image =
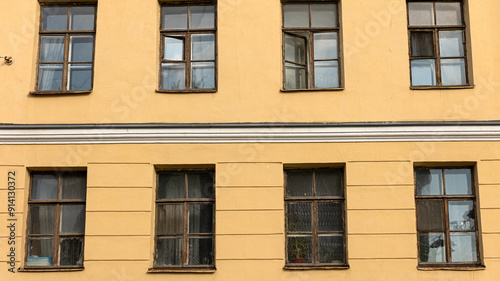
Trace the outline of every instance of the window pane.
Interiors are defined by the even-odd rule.
[[[62,205],[61,208],[61,234],[84,234],[85,224],[85,205]]]
[[[189,247],[188,251],[189,255],[188,259],[189,259],[188,265],[213,265],[213,249],[212,251],[213,245],[212,238],[189,238]]]
[[[463,33],[462,31],[439,31],[439,35],[440,57],[453,57],[464,56]]]
[[[64,36],[41,36],[40,43],[40,62],[64,62]]]
[[[417,195],[443,195],[442,173],[442,169],[418,169],[416,173]]]
[[[192,42],[192,60],[215,60],[215,38],[214,34],[193,34],[191,38]]]
[[[434,25],[434,12],[433,3],[408,3],[409,23],[410,26],[421,26]]]
[[[58,179],[56,175],[46,174],[33,174],[32,179],[32,187],[31,200],[46,200],[57,199]]]
[[[166,173],[164,174],[160,174],[159,176],[158,199],[174,199],[185,198],[185,173]]]
[[[191,6],[190,9],[190,29],[215,28],[214,27],[215,22],[214,17],[214,6]]]
[[[27,266],[52,266],[53,244],[53,238],[43,238],[39,239],[35,238],[31,238],[33,239],[29,239],[28,248]]]
[[[86,200],[86,186],[87,178],[86,173],[66,173],[61,177],[62,193],[61,195],[62,199],[79,199]]]
[[[197,62],[191,64],[192,72],[192,78],[191,85],[192,89],[215,89],[215,62]]]
[[[92,64],[69,64],[68,83],[68,89],[71,91],[86,91],[91,90],[92,86]]]
[[[318,231],[343,231],[343,204],[335,202],[319,202],[318,205]]]
[[[305,4],[295,4],[291,5],[284,5],[284,27],[288,28],[299,27],[309,27],[309,5]]]
[[[411,63],[412,82],[412,86],[436,86],[436,82],[435,59],[420,59],[418,60],[412,60]]]
[[[157,217],[156,228],[157,234],[181,234],[184,232],[183,227],[184,209],[183,205],[179,204],[162,204],[158,205],[157,212]]]
[[[343,235],[339,234],[335,234],[331,235],[319,235],[319,263],[344,263],[344,242]]]
[[[287,203],[287,222],[288,228],[287,226],[288,231],[295,232],[312,232],[312,203]]]
[[[464,59],[441,59],[442,84],[445,86],[466,85],[465,61]]]
[[[162,89],[167,90],[174,90],[185,89],[185,63],[162,63]]]
[[[62,90],[63,65],[54,65],[40,64],[39,68],[38,91],[58,91]]]
[[[436,3],[436,17],[437,25],[462,25],[462,20],[460,3],[459,2],[456,2],[452,3]]]
[[[182,238],[158,238],[156,244],[157,248],[156,249],[156,266],[163,266],[182,265],[182,258],[181,260],[182,253]]]
[[[181,61],[184,60],[184,38],[165,37],[164,40],[164,59],[167,60]]]
[[[214,198],[214,185],[213,174],[209,172],[205,173],[188,173],[188,198]]]
[[[313,37],[314,37],[314,60],[334,59],[338,59],[337,40],[338,40],[336,31],[329,33],[315,33]]]
[[[446,262],[445,245],[445,237],[444,233],[419,233],[420,257],[420,262],[428,262],[432,263],[437,262]]]
[[[303,172],[301,171],[289,171],[286,175],[286,185],[287,197],[313,196],[313,173],[310,171]]]
[[[339,88],[339,78],[338,61],[320,61],[314,63],[314,74],[315,88]]]
[[[49,8],[43,8],[43,15],[42,30],[58,31],[67,30],[68,8],[66,7],[53,7]]]
[[[445,172],[446,194],[449,195],[472,195],[471,176],[471,169],[446,169]]]
[[[93,62],[93,36],[70,36],[70,40],[69,61],[72,62]]]
[[[94,30],[94,22],[95,8],[93,7],[71,7],[70,10],[70,30]]]
[[[189,220],[189,228],[188,233],[213,233],[213,204],[191,204],[188,206]]]
[[[83,238],[68,238],[66,239],[61,239],[60,246],[60,265],[74,265],[83,266]]]
[[[306,49],[307,51],[306,43],[306,39],[301,37],[289,35],[290,34],[285,34],[285,60],[299,64],[305,64],[306,62]]]
[[[434,56],[434,43],[433,32],[424,32],[416,31],[411,33],[412,56],[430,57]]]
[[[312,263],[312,237],[305,235],[288,235],[287,252],[288,250],[288,263]]]
[[[29,233],[32,234],[53,234],[54,232],[55,209],[54,205],[45,206],[37,205],[30,206]]]
[[[437,200],[431,200],[427,201],[418,201],[417,206],[418,226],[419,230],[444,230],[443,201]]]
[[[315,174],[316,196],[343,196],[342,177],[342,170],[338,169],[323,171],[316,171]]]
[[[468,232],[466,233],[450,233],[450,241],[452,250],[451,255],[452,262],[477,262],[476,236],[474,232]]]
[[[286,89],[305,89],[307,88],[306,79],[306,73],[305,66],[301,66],[290,63],[285,63]]]
[[[474,206],[473,201],[449,201],[449,220],[450,230],[475,230],[475,219]]]
[[[311,4],[311,27],[337,27],[337,19],[336,4]]]
[[[162,12],[163,10],[163,29],[187,29],[187,8],[188,7],[185,6],[181,7],[163,7]]]

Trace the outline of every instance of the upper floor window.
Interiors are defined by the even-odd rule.
[[[467,41],[466,12],[464,8],[464,3],[460,1],[445,1],[408,1],[408,22],[410,53],[411,77],[411,85],[415,87],[452,87],[457,86],[461,87],[471,85],[471,73],[470,56]]]
[[[160,82],[160,91],[171,91],[176,92],[183,91],[194,92],[199,91],[216,90],[217,86],[216,76],[217,70],[216,55],[217,57],[216,36],[216,9],[215,4],[193,4],[189,5],[165,5],[162,7],[161,26],[160,35],[161,33]]]
[[[329,89],[342,87],[341,71],[339,6],[337,1],[328,2],[326,1],[311,1],[307,4],[297,4],[292,1],[283,1],[283,48],[284,90],[320,89]]]
[[[37,92],[77,92],[88,92],[92,90],[93,86],[94,51],[95,35],[96,7],[87,5],[67,6],[41,5],[41,21],[39,33],[39,50],[37,79],[36,88]]]

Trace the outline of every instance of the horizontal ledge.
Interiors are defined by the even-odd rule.
[[[325,89],[280,89],[280,92],[285,93],[292,93],[309,92],[332,92],[343,91],[346,89],[342,88],[329,88]]]
[[[166,269],[160,268],[149,268],[147,272],[148,273],[187,273],[206,274],[211,274],[216,272],[216,268],[202,268],[198,269],[192,268]]]
[[[285,270],[346,270],[350,268],[350,266],[348,265],[328,266],[292,266],[288,265],[282,268]]]
[[[283,233],[258,233],[254,234],[248,233],[233,233],[235,234],[227,233],[216,233],[216,237],[227,236],[282,236],[285,234]]]
[[[285,259],[281,258],[218,258],[217,261],[282,261]]]
[[[151,163],[139,162],[88,162],[88,165],[151,165]]]
[[[216,211],[223,212],[280,212],[284,210],[285,209],[216,209]]]
[[[217,89],[209,90],[157,90],[159,89],[155,90],[156,93],[169,94],[210,94],[217,93],[218,91]]]
[[[450,90],[469,89],[473,89],[476,87],[472,85],[473,86],[466,85],[468,86],[411,86],[410,89],[413,90]]]
[[[29,92],[30,95],[39,96],[45,96],[64,95],[83,95],[90,94],[93,92],[91,91],[33,91]]]
[[[83,267],[75,268],[54,267],[48,268],[40,268],[42,267],[34,268],[30,268],[26,267],[24,268],[18,268],[17,272],[66,272],[79,271],[83,271],[84,269]]]
[[[475,271],[484,270],[487,268],[483,265],[479,265],[481,266],[417,266],[418,271],[419,270],[426,271]]]

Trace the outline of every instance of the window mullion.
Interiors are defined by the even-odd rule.
[[[53,257],[52,265],[56,265],[55,266],[59,265],[58,259],[59,255],[59,236],[61,212],[61,206],[60,204],[56,204],[55,209],[54,229],[53,244],[53,252],[52,259]]]
[[[445,232],[446,257],[446,261],[447,263],[451,263],[452,262],[451,257],[451,239],[450,232],[449,219],[449,215],[448,200],[446,199],[443,200],[444,204],[445,213],[444,217],[445,221],[444,220]]]
[[[183,266],[187,266],[188,264],[188,254],[187,256],[188,245],[187,247],[188,239],[187,235],[188,229],[188,206],[187,202],[184,202],[184,223],[183,227],[184,227],[183,231],[182,246],[182,262]]]
[[[312,249],[313,263],[318,265],[319,261],[319,254],[318,256],[319,251],[319,247],[318,228],[318,218],[319,218],[318,214],[317,201],[313,201],[312,208],[313,206],[313,224],[312,222],[313,229],[312,242],[313,246]]]
[[[186,66],[185,88],[188,89],[192,89],[191,87],[192,83],[191,79],[191,39],[192,33],[188,30],[186,34],[185,51],[185,58],[184,58]],[[188,16],[188,22],[189,20],[189,14]]]
[[[68,80],[69,60],[69,41],[70,36],[69,33],[66,33],[65,36],[65,40],[63,64],[63,71],[62,88],[60,89],[64,90],[62,91],[69,90],[68,84]]]

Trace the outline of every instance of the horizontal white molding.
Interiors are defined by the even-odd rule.
[[[291,123],[285,124],[194,124],[186,126],[162,124],[142,124],[89,125],[0,125],[0,144],[4,145],[39,144],[156,144],[237,143],[353,143],[376,142],[456,142],[479,141],[500,141],[500,123],[496,121],[489,124],[484,122],[456,123],[424,123],[420,124],[396,123],[355,123],[334,124],[312,123],[310,125],[302,123],[298,124]]]

